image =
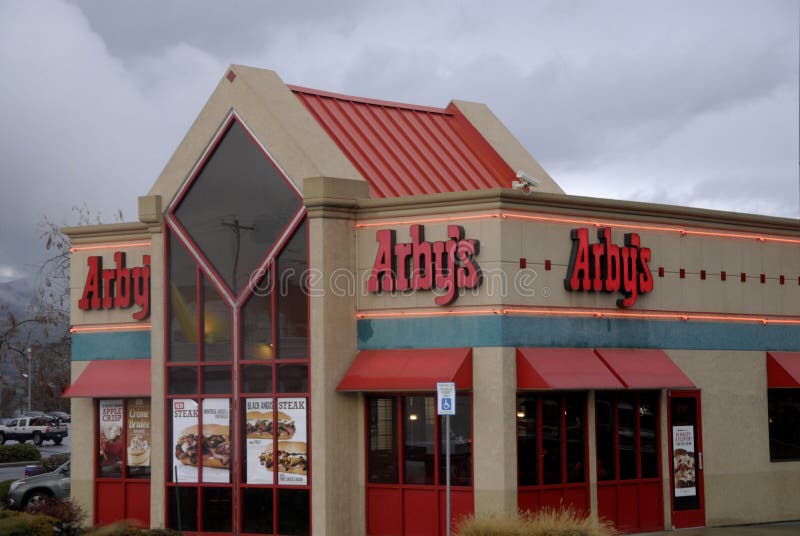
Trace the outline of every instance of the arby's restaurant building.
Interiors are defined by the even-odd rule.
[[[452,518],[570,505],[630,533],[687,527],[800,520],[800,221],[790,219],[567,195],[484,104],[456,101],[440,108],[386,102],[287,85],[274,72],[236,65],[230,67],[149,192],[142,192],[137,222],[70,228],[72,356],[72,495],[99,525],[121,519],[195,534],[433,535],[445,532],[445,426],[436,411],[436,382],[456,383],[455,415],[449,424]]]

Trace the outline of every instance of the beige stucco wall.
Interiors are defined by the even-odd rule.
[[[473,442],[474,476],[474,503],[476,516],[497,515],[513,515],[517,510],[516,386],[516,352],[514,348],[504,347],[473,348]]]
[[[459,224],[465,229],[465,237],[480,240],[480,251],[476,259],[483,272],[484,280],[480,288],[463,292],[453,305],[459,307],[518,305],[532,307],[616,308],[616,299],[622,297],[620,293],[588,292],[568,292],[563,288],[572,246],[570,230],[581,227],[589,228],[589,244],[597,242],[594,222],[611,223],[613,243],[622,246],[626,232],[638,232],[642,246],[651,248],[653,260],[649,263],[654,279],[654,292],[639,297],[632,310],[644,310],[763,315],[800,315],[800,247],[795,243],[712,236],[680,235],[674,232],[660,232],[626,228],[620,225],[656,226],[660,225],[706,232],[762,234],[760,229],[730,230],[719,224],[715,230],[670,219],[659,222],[643,217],[636,221],[603,211],[584,212],[566,222],[539,221],[485,216],[500,213],[488,203],[492,196],[488,195],[484,211],[461,211],[457,205],[451,213],[458,219],[425,223],[431,216],[422,213],[405,215],[407,223],[398,223],[397,213],[386,210],[390,223],[375,226],[385,219],[380,211],[371,211],[368,217],[359,218],[359,224],[368,225],[358,229],[359,310],[407,309],[436,306],[431,292],[385,293],[372,294],[365,291],[378,249],[375,232],[380,229],[395,229],[398,243],[411,243],[409,225],[420,222],[425,226],[425,238],[429,241],[446,240],[447,224]],[[552,218],[557,216],[536,210],[532,199],[530,211],[513,211],[526,216]],[[441,220],[448,212],[440,209],[437,218]],[[742,272],[748,274],[746,283],[739,280]],[[520,269],[520,259],[525,259],[528,267]],[[658,277],[659,266],[664,268],[665,277]],[[700,280],[700,270],[706,270],[706,280]],[[545,270],[545,260],[551,261],[551,270]],[[686,278],[680,279],[681,267],[686,271]],[[726,271],[726,282],[720,279],[721,271]],[[760,274],[767,276],[764,284],[760,282]],[[778,282],[781,275],[785,276],[785,285]]]
[[[154,327],[151,331],[151,428],[154,432],[151,436],[151,480],[150,517],[151,527],[163,527],[165,523],[165,503],[162,490],[165,484],[165,452],[168,433],[162,409],[165,403],[164,366],[165,331],[161,326],[166,326],[165,309],[165,297],[164,278],[160,275],[164,273],[164,239],[162,233],[152,235],[152,270],[154,275],[151,279],[151,293],[152,297],[150,321]]]
[[[322,535],[363,534],[365,530],[364,464],[358,461],[364,459],[363,424],[363,397],[357,394],[336,392],[336,387],[349,366],[357,350],[357,334],[355,313],[355,298],[352,292],[341,292],[341,282],[334,277],[337,272],[350,273],[355,270],[355,234],[352,215],[315,209],[314,205],[325,197],[335,180],[316,178],[308,181],[306,191],[306,203],[311,205],[309,217],[309,268],[312,274],[310,304],[311,363],[310,368],[312,478],[312,533]],[[339,189],[353,195],[367,195],[364,183],[344,182]]]
[[[706,509],[706,518],[709,525],[725,525],[799,519],[800,515],[800,462],[770,462],[767,399],[766,352],[702,351],[669,350],[669,354],[675,362],[693,381],[701,391]]]
[[[85,398],[72,398],[70,412],[72,417],[70,426],[71,458],[71,499],[81,506],[86,513],[86,524],[91,525],[94,518],[94,455],[95,450],[94,439],[95,435],[94,400]],[[79,376],[88,365],[89,361],[72,361],[71,366],[71,376],[73,380]],[[82,453],[92,453],[92,455],[79,455]]]

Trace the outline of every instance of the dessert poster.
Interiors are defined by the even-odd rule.
[[[99,449],[99,471],[102,476],[120,476],[122,469],[122,458],[124,453],[123,432],[124,407],[123,402],[120,398],[119,400],[99,400],[99,420],[98,427]]]
[[[151,439],[150,418],[150,399],[133,399],[128,401],[127,412],[127,465],[130,467],[148,467],[151,465],[150,446]]]
[[[694,496],[697,494],[696,485],[694,426],[673,426],[672,431],[673,453],[673,467],[674,491],[675,497],[681,497]]]

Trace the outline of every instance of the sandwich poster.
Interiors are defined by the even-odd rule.
[[[198,434],[198,426],[199,420],[198,403],[192,399],[173,399],[172,404],[172,431],[173,473],[172,478],[179,483],[198,483],[198,465],[200,457]]]
[[[678,497],[696,496],[695,447],[694,426],[672,426],[674,495]]]
[[[307,452],[307,400],[303,398],[282,398],[277,400],[277,422],[273,408],[273,398],[251,398],[246,400],[246,411],[244,424],[246,445],[246,474],[248,483],[273,484],[276,471],[278,484],[301,485],[307,484],[308,465]],[[277,456],[273,452],[277,438]]]
[[[202,482],[215,482],[230,483],[231,457],[230,434],[230,399],[204,399],[202,406],[202,440],[201,444],[202,460]]]
[[[98,427],[99,453],[98,457],[100,476],[120,476],[122,469],[122,460],[125,448],[123,441],[123,429],[124,409],[123,400],[99,400],[99,420]]]
[[[150,446],[151,439],[150,420],[150,399],[134,399],[128,401],[127,414],[127,467],[148,467],[151,465]]]

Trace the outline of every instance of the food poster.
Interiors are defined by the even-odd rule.
[[[251,398],[246,400],[244,431],[246,440],[246,474],[248,483],[273,484],[277,464],[278,484],[303,485],[308,484],[307,421],[307,400],[303,398],[286,398],[278,399],[277,422],[274,423],[273,398]],[[277,458],[273,453],[277,436]]]
[[[150,417],[151,413],[150,399],[132,399],[128,401],[127,412],[127,463],[128,467],[136,467],[149,468],[151,464],[151,453],[150,449],[151,439]]]
[[[695,460],[695,447],[694,426],[672,426],[674,495],[678,497],[696,496],[697,492],[696,483]]]
[[[124,408],[123,400],[99,400],[99,421],[98,425],[99,453],[98,460],[100,476],[121,476],[123,455],[125,448],[123,441],[123,430]]]
[[[172,434],[173,470],[172,479],[178,483],[198,483],[198,466],[200,455],[198,436],[198,428],[199,418],[197,401],[190,399],[173,399],[172,404]]]
[[[229,483],[231,478],[231,464],[232,460],[231,451],[230,420],[230,400],[226,398],[220,399],[205,399],[202,403],[202,482],[214,482]]]

